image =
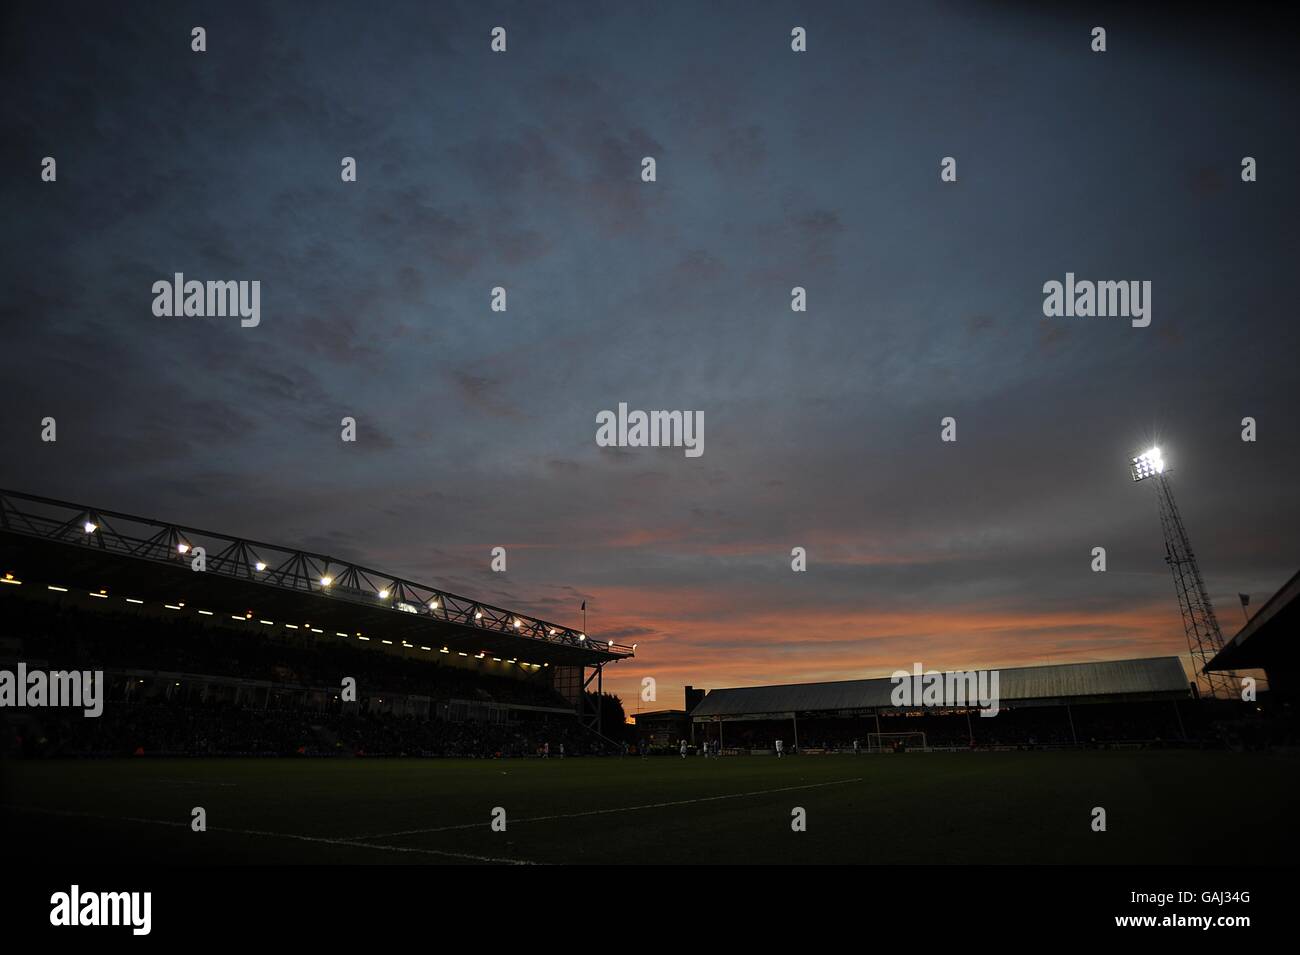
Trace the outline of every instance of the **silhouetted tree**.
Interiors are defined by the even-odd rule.
[[[616,742],[627,742],[631,744],[635,742],[634,727],[625,722],[626,717],[621,698],[611,693],[601,693],[599,699],[603,734]],[[592,708],[597,704],[597,693],[587,693],[588,703]]]

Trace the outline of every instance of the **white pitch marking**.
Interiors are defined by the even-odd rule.
[[[382,845],[350,839],[338,839],[277,832],[221,827],[208,827],[208,831],[254,836],[260,836],[394,852],[425,854],[483,862],[519,865],[533,865],[525,860],[500,858],[440,850]],[[6,805],[5,809],[15,811],[97,819],[118,822],[127,822],[188,828],[191,823],[171,820],[162,820],[133,817],[121,817],[85,812]]]
[[[713,796],[640,805],[542,816],[510,819],[511,823],[546,821],[652,809],[802,790],[824,787],[862,781],[861,777],[828,782]],[[474,823],[392,832],[354,837],[360,839],[385,839],[403,836],[472,829],[488,825],[485,821]]]

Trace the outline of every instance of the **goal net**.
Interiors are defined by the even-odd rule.
[[[903,733],[869,733],[867,739],[867,751],[872,753],[917,751],[922,752],[928,751],[928,747],[925,733],[920,731]]]

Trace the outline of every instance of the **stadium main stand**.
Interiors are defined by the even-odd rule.
[[[265,635],[216,623],[204,626],[187,619],[161,619],[139,614],[92,611],[50,600],[28,600],[5,592],[0,601],[5,636],[0,639],[0,666],[11,668],[21,659],[30,669],[103,671],[107,700],[102,717],[88,719],[67,710],[8,711],[5,753],[29,756],[134,755],[344,755],[519,756],[536,754],[546,743],[573,756],[604,751],[604,741],[581,726],[571,706],[542,677],[514,678],[477,674],[458,666],[366,651],[346,643],[312,645],[305,637],[282,632]],[[341,700],[342,678],[356,680],[356,702]]]
[[[602,752],[612,745],[602,734],[597,702],[603,666],[631,656],[633,650],[569,628],[329,557],[188,527],[0,490],[0,666],[103,672],[107,701],[102,717],[86,718],[67,710],[5,710],[6,730],[0,751],[28,755],[135,754],[302,754],[509,756],[563,748],[566,756]]]

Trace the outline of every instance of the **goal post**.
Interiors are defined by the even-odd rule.
[[[928,752],[929,750],[925,732],[920,731],[899,733],[867,733],[867,752],[872,753],[906,752],[911,751]]]

